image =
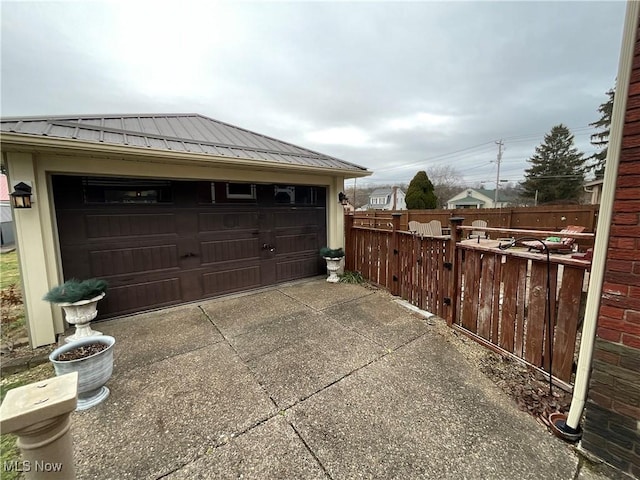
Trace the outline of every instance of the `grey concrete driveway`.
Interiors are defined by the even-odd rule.
[[[513,478],[575,479],[579,460],[570,447],[552,436],[532,418],[524,414],[451,344],[454,340],[442,334],[441,319],[425,319],[404,309],[387,293],[356,285],[332,284],[316,279],[243,296],[209,301],[100,323],[98,329],[116,337],[114,375],[108,384],[112,394],[101,406],[73,414],[73,430],[78,477],[84,479],[166,478],[171,479],[216,478],[296,479],[409,478]]]

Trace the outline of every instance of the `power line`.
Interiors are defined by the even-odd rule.
[[[396,170],[400,168],[403,168],[421,165],[427,162],[435,160],[443,160],[447,158],[455,155],[459,158],[463,158],[472,155],[478,155],[484,151],[488,151],[487,145],[489,145],[493,142],[488,142],[481,144],[477,145],[463,149],[427,158],[419,161],[397,165],[377,170],[380,171],[385,171]],[[473,152],[469,152],[462,155],[457,155],[459,153],[464,152],[468,150],[475,149],[482,146],[486,147],[478,151]]]
[[[504,145],[503,139],[495,142],[498,146],[497,163],[497,168],[496,183],[495,194],[494,205],[497,205],[498,200],[498,196],[500,177],[500,166],[502,158],[502,153],[503,153],[502,149]]]
[[[453,157],[459,159],[488,152],[490,145],[495,142],[489,141],[460,149],[426,158],[413,162],[398,164],[386,168],[378,169],[377,172],[382,172],[395,170],[417,166],[421,165],[427,162],[449,160]],[[509,143],[525,143],[531,141],[538,140],[541,135],[545,135],[549,132],[534,134],[526,134],[503,138],[501,141]],[[594,127],[586,126],[582,126],[571,130],[575,138],[576,137],[590,136],[589,132],[579,133],[575,133],[586,129],[590,130]]]
[[[508,143],[512,144],[517,143],[529,143],[535,140],[539,140],[539,136],[534,138],[526,138],[515,140],[510,140]],[[580,133],[572,135],[575,137],[584,137],[592,135],[586,131],[585,133]]]
[[[575,175],[568,174],[566,175],[539,175],[528,177],[533,180],[538,179],[543,179],[562,178],[582,178],[585,176],[574,174]]]
[[[523,138],[527,137],[533,139],[538,138],[542,135],[548,134],[550,132],[542,132],[538,133],[522,134],[504,138],[504,140],[510,140]],[[576,132],[588,129],[588,130],[592,130],[594,128],[586,124],[586,126],[582,126],[574,128],[573,129],[568,127],[571,132]]]
[[[524,164],[528,159],[521,156],[502,157],[503,152],[502,148],[508,143],[523,143],[538,140],[541,135],[546,135],[546,133],[539,134],[525,134],[506,137],[496,142],[485,142],[449,152],[426,158],[419,161],[399,164],[386,168],[376,169],[375,173],[383,173],[424,164],[430,162],[429,167],[437,167],[443,164],[449,165],[454,158],[458,161],[471,157],[483,157],[492,149],[491,144],[494,143],[499,145],[499,153],[500,157],[497,172],[496,184],[499,189],[500,173],[502,163],[516,160],[519,165],[512,165],[512,168],[507,168],[506,172],[513,174],[521,173],[518,177],[517,181],[523,178],[524,168]],[[464,168],[463,178],[467,181],[481,175],[483,176],[487,173],[470,174],[469,176],[468,172],[490,166],[495,161],[490,161]],[[591,130],[592,126],[582,126],[572,130],[574,137],[581,137],[590,136],[590,132],[582,132],[585,130]],[[372,183],[408,183],[408,178],[397,178],[389,179],[371,180]],[[590,152],[583,152],[586,156]],[[430,163],[434,161],[440,161],[437,163]]]

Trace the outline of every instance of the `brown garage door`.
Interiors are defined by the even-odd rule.
[[[106,178],[54,175],[52,179],[63,269],[65,279],[99,277],[109,281],[109,292],[98,308],[101,318],[142,311],[316,275],[325,270],[317,251],[326,243],[326,192],[324,188],[298,185],[261,185],[206,182]]]

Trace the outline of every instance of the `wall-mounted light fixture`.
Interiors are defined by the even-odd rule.
[[[348,197],[342,192],[339,192],[339,197],[338,195],[339,201],[342,205],[347,205],[348,201]]]
[[[11,203],[14,208],[32,208],[32,203],[31,199],[32,195],[32,187],[24,182],[18,182],[14,187],[14,191],[10,195],[11,199]]]

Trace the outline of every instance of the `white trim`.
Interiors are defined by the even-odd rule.
[[[225,184],[226,190],[226,199],[245,199],[256,200],[256,185],[254,184],[235,182],[228,182]],[[230,193],[229,188],[230,184],[240,185],[238,184],[246,185],[250,185],[250,194],[240,194],[238,193],[234,194]]]
[[[573,429],[578,428],[584,407],[589,386],[589,379],[593,355],[606,262],[614,200],[623,135],[624,123],[638,26],[638,18],[640,14],[640,2],[628,0],[617,79],[618,83],[614,101],[602,196],[593,251],[594,252],[589,282],[583,328],[573,396],[566,424]]]

